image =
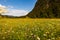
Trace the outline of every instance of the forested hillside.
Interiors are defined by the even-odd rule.
[[[37,0],[37,1],[34,8],[33,9],[27,16],[31,18],[60,18],[60,0]]]

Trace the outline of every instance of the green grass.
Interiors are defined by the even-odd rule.
[[[11,18],[0,18],[0,40],[60,40],[60,19],[33,19],[26,18],[24,19],[20,18],[16,19],[18,18],[14,19],[16,18],[12,19],[13,18],[9,19]]]

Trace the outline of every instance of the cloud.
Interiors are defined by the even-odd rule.
[[[9,5],[7,6],[0,4],[0,8],[14,8],[14,7]]]
[[[5,8],[7,7],[0,4],[0,8]]]
[[[6,13],[2,13],[1,15],[5,15],[12,16],[24,16],[28,14],[28,11],[24,10],[14,9],[9,9],[11,8],[15,8],[12,6],[5,6],[0,4],[0,7],[4,9],[5,7],[7,11]]]
[[[12,10],[8,10],[8,13],[1,14],[3,15],[14,16],[22,16],[27,15],[28,12],[24,10],[21,10],[16,9]]]
[[[2,6],[0,3],[0,14],[5,13],[7,12],[6,7],[7,6]]]

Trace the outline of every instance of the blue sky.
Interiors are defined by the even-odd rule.
[[[12,9],[16,11],[17,10],[22,10],[31,11],[33,8],[36,2],[36,0],[0,0],[0,4],[1,6],[5,6],[9,8],[8,9],[12,10]],[[22,14],[24,14],[23,12]],[[17,14],[18,14],[18,13],[17,12]],[[20,12],[20,14],[21,14],[21,13]]]

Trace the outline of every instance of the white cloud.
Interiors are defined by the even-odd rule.
[[[0,14],[5,13],[7,13],[6,6],[2,6],[0,3]]]
[[[5,8],[7,7],[0,4],[0,8]]]
[[[27,15],[28,11],[24,10],[14,9],[9,9],[11,8],[15,8],[12,6],[5,6],[0,4],[0,7],[4,8],[8,8],[6,9],[8,12],[1,15],[3,15],[14,16],[22,16]]]
[[[3,15],[15,16],[22,16],[27,15],[28,12],[24,10],[13,9],[15,10],[8,10],[8,13],[2,14]]]

